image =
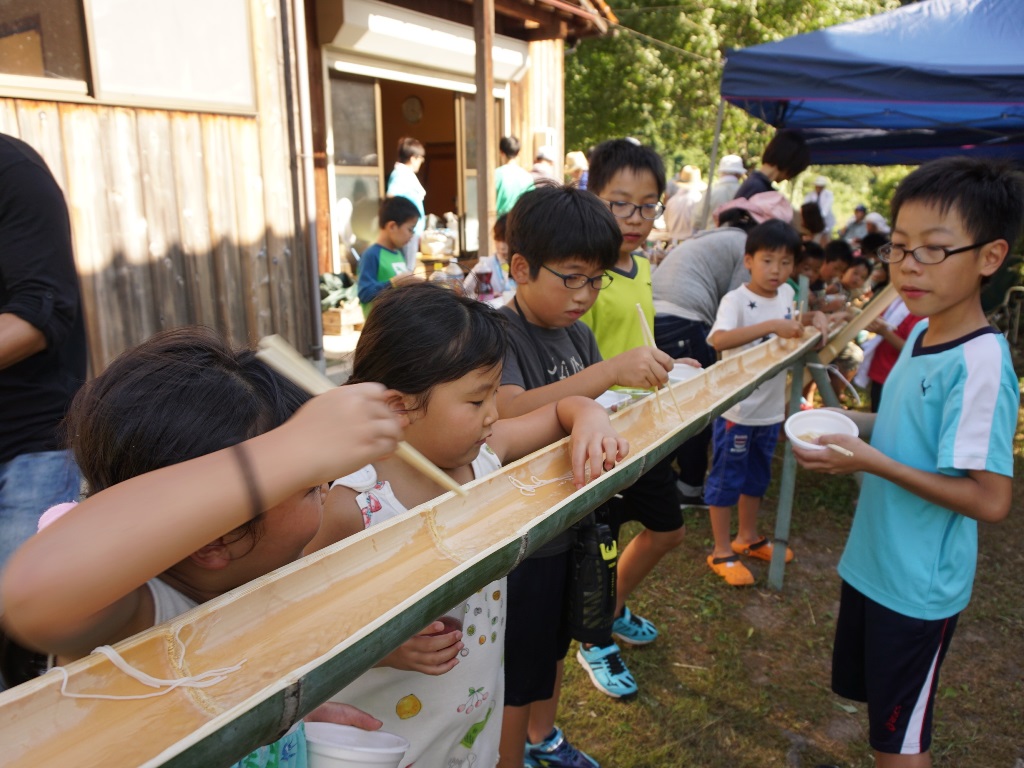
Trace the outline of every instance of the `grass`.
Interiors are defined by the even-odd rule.
[[[819,765],[864,768],[874,765],[867,743],[866,707],[835,696],[829,689],[832,641],[838,607],[839,581],[835,571],[851,521],[857,493],[855,480],[799,471],[793,511],[791,544],[798,557],[786,568],[784,589],[778,593],[766,587],[768,563],[751,563],[758,585],[743,589],[731,588],[712,574],[704,562],[711,545],[710,525],[702,509],[687,516],[687,539],[661,563],[630,599],[631,609],[655,622],[663,635],[646,648],[627,648],[623,655],[640,684],[639,696],[623,703],[600,694],[570,655],[558,720],[573,743],[589,752],[606,768],[704,767],[711,768],[814,768]],[[1024,614],[1021,583],[1024,573],[1024,409],[1015,444],[1014,498],[1010,518],[997,525],[979,524],[979,564],[972,601],[961,619],[939,681],[933,741],[934,765],[947,767],[1024,768]],[[772,530],[782,455],[780,446],[773,469],[775,479],[765,499],[763,533]]]

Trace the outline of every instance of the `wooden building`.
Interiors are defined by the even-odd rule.
[[[524,161],[541,144],[552,144],[562,157],[562,47],[566,39],[604,32],[612,15],[602,0],[221,0],[132,0],[7,0],[0,5],[0,132],[25,139],[44,156],[67,198],[83,292],[92,371],[100,370],[118,353],[163,328],[192,323],[209,324],[240,344],[279,332],[310,357],[321,357],[321,335],[317,275],[338,266],[342,200],[361,212],[380,198],[399,135],[416,135],[428,148],[424,171],[428,211],[458,215],[464,251],[477,250],[481,215],[488,221],[487,190],[498,136],[509,133],[522,137]]]

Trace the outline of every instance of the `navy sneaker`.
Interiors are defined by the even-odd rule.
[[[622,659],[619,648],[614,642],[605,647],[593,646],[586,648],[581,644],[577,653],[577,659],[589,675],[594,685],[602,692],[614,698],[628,698],[636,695],[638,688],[636,682]]]
[[[525,768],[600,768],[599,763],[587,754],[575,748],[566,740],[562,731],[557,726],[546,739],[537,745],[527,741],[525,753]]]
[[[654,641],[658,636],[659,632],[651,621],[633,614],[628,607],[624,607],[623,615],[615,619],[612,628],[612,634],[624,642],[636,646],[645,645]]]

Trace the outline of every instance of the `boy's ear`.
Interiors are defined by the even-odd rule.
[[[988,277],[993,275],[1002,265],[1005,260],[1008,253],[1008,242],[1002,239],[998,239],[984,246],[981,251],[981,276]]]
[[[522,284],[530,282],[530,266],[525,257],[518,253],[513,253],[511,257],[510,266],[510,274],[517,284]]]
[[[228,566],[232,560],[225,538],[221,537],[189,555],[188,559],[200,567],[209,570],[219,570]]]

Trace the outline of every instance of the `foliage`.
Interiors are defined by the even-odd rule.
[[[898,0],[628,0],[612,5],[621,25],[611,36],[582,40],[566,59],[566,149],[586,149],[610,137],[633,136],[662,153],[671,174],[687,163],[707,170],[715,131],[721,71],[728,49],[743,48],[866,17],[900,6]],[[824,174],[835,180],[837,224],[843,224],[857,202],[864,202],[870,209],[886,213],[892,189],[905,170],[830,167]],[[719,154],[734,153],[743,156],[749,166],[756,166],[764,146],[775,130],[735,107],[725,106]],[[800,189],[785,189],[796,197]]]

